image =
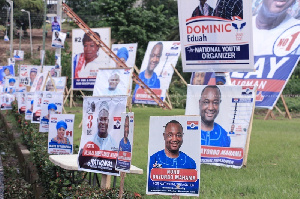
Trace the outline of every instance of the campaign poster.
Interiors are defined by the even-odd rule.
[[[48,144],[48,154],[56,154],[58,155],[73,154],[73,141],[74,127],[74,123],[75,115],[73,114],[51,114],[49,121],[49,125]]]
[[[20,83],[20,87],[28,86],[32,86],[33,83],[38,73],[39,74],[41,71],[41,66],[35,65],[20,65],[19,71]]]
[[[8,65],[15,65],[15,58],[7,58]]]
[[[139,74],[139,78],[159,97],[164,101],[170,83],[173,75],[174,71],[173,67],[175,67],[177,63],[180,52],[181,47],[179,41],[150,41],[148,45],[142,64],[141,69]],[[149,95],[137,84],[133,93],[132,103],[149,104],[157,104],[150,95]]]
[[[208,164],[236,168],[241,168],[243,164],[247,135],[249,132],[250,122],[253,115],[254,108],[256,87],[238,86],[230,86],[224,85],[220,86],[212,85],[188,85],[186,107],[186,115],[201,115],[201,164]]]
[[[88,90],[92,91],[96,80],[97,73],[100,68],[109,68],[109,63],[110,57],[102,50],[100,48],[83,30],[79,29],[73,29],[72,32],[72,86],[73,90]],[[100,36],[100,38],[108,47],[111,46],[111,40],[110,36],[111,30],[110,28],[97,28],[92,30],[96,35]]]
[[[46,79],[48,79],[47,76],[48,78],[48,73],[39,73],[34,80],[34,81],[30,89],[30,92],[42,91],[44,90],[44,86],[46,82]]]
[[[34,92],[34,93],[33,110],[31,119],[31,123],[40,123],[41,109],[42,102],[43,96],[43,91],[36,91],[38,92]]]
[[[56,52],[55,53],[55,69],[59,69],[60,73],[58,76],[61,76],[61,54]]]
[[[132,43],[130,44],[112,44],[111,50],[129,67],[134,67],[135,65],[137,48],[138,44],[136,43]],[[109,67],[122,67],[121,65],[116,63],[113,59],[110,59],[110,62]]]
[[[2,94],[1,96],[0,94],[0,98],[1,110],[10,110],[12,109],[12,105],[11,104],[15,99],[15,95],[7,94]]]
[[[20,91],[19,90],[19,86],[18,88],[19,82],[19,78],[17,77],[8,77],[5,79],[4,92],[10,94],[14,94],[15,96],[16,92]]]
[[[54,30],[52,34],[52,45],[50,46],[57,48],[64,48],[64,44],[66,37],[66,33],[60,32],[56,30]]]
[[[256,98],[256,107],[261,108],[273,109],[277,102],[284,88],[297,65],[300,53],[300,20],[295,18],[297,13],[295,11],[299,9],[299,4],[295,3],[295,1],[277,1],[283,6],[278,6],[278,9],[274,10],[272,8],[273,3],[268,4],[266,0],[261,1],[253,0],[253,26],[254,66],[256,70],[255,72],[242,73],[243,72],[235,72],[231,73],[231,80],[233,85],[244,85],[251,86],[256,85],[258,88]],[[278,16],[278,20],[274,20],[275,16]]]
[[[24,51],[18,50],[14,50],[14,54],[13,55],[15,59],[15,61],[23,61],[24,57]]]
[[[63,105],[63,94],[58,92],[53,92],[43,91],[43,95],[41,109],[40,124],[39,128],[39,132],[48,132],[49,130],[49,119],[52,113],[53,114],[60,114],[62,113]]]
[[[82,131],[78,159],[78,170],[97,173],[101,173],[110,175],[119,176],[119,172],[115,169],[119,146],[118,142],[121,140],[121,114],[126,111],[127,96],[113,96],[109,97],[84,97],[83,106]]]
[[[14,65],[10,65],[6,66],[0,66],[0,84],[4,84],[5,83],[5,79],[11,77],[15,76],[14,73]]]
[[[128,173],[130,172],[131,161],[132,157],[133,142],[134,124],[134,114],[133,112],[129,112],[127,113],[122,113],[121,116],[121,128],[120,126],[121,134],[122,139],[121,137],[119,144],[117,160],[116,165],[116,170],[117,170]]]
[[[56,88],[56,92],[64,92],[64,90],[66,86],[66,77],[53,77],[51,81],[51,78],[48,78],[47,83],[46,81],[45,91],[55,91],[55,87]]]
[[[51,28],[52,32],[57,31],[61,31],[61,22],[60,17],[56,16],[52,17],[51,18]]]
[[[178,0],[178,5],[179,25],[182,50],[182,56],[183,72],[207,72],[254,71],[253,63],[252,24],[251,1],[239,0],[228,2],[224,0],[215,1],[211,0],[205,1],[193,0],[189,0],[188,3],[184,0]]]
[[[43,66],[44,64],[45,54],[45,50],[40,50],[40,65]]]
[[[26,109],[26,94],[28,93],[24,92],[19,92],[17,93],[18,109],[19,113],[21,114],[25,113]]]
[[[49,73],[50,71],[50,76],[53,77],[59,77],[60,75],[60,69],[56,69],[56,67],[54,66],[43,66],[43,72]]]
[[[122,95],[130,95],[131,91],[132,74],[133,70],[132,68],[110,68],[108,69],[99,69],[97,76],[96,81],[93,92],[93,96],[100,96],[107,95],[105,96]]]
[[[26,97],[26,109],[25,116],[25,120],[31,120],[32,115],[33,111],[34,94],[34,92],[27,92]]]
[[[199,116],[150,116],[149,133],[148,156],[147,181],[146,194],[174,195],[181,196],[199,196],[200,174],[200,131],[201,129]]]
[[[192,85],[207,85],[212,75],[212,72],[193,72],[191,76],[190,83]]]

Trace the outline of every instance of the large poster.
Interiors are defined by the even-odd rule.
[[[147,185],[147,194],[175,195],[190,196],[199,196],[200,168],[200,116],[171,116],[155,117],[151,116],[150,119],[149,133],[148,156]]]
[[[193,0],[185,1],[187,0],[178,0],[178,11],[179,17],[180,35],[182,47],[182,54],[183,72],[194,72],[201,71],[206,72],[247,71],[254,71],[253,62],[252,41],[251,2],[247,0],[220,0],[216,1],[212,0],[205,1]]]
[[[121,140],[121,113],[126,111],[126,106],[127,96],[119,96],[117,97],[84,97],[83,106],[82,131],[78,159],[78,170],[81,170],[91,172],[102,173],[112,175],[119,175],[119,172],[115,170],[117,156],[118,156],[119,141]]]
[[[93,96],[99,96],[104,95],[108,96],[115,95],[130,95],[131,91],[132,73],[133,72],[132,68],[115,68],[111,69],[100,69],[98,72],[93,92]]]
[[[249,133],[249,125],[252,117],[254,106],[256,88],[243,86],[214,86],[216,85],[202,86],[188,85],[186,108],[186,115],[201,115],[201,164],[209,164],[237,168],[241,168],[243,163],[243,159],[247,137],[247,133]]]
[[[119,144],[117,161],[116,166],[116,170],[129,173],[130,171],[131,162],[132,156],[133,138],[134,128],[134,115],[133,111],[128,113],[122,113],[121,118],[121,126],[120,131],[121,129],[121,136],[123,131],[123,136],[120,140]]]
[[[51,114],[49,121],[49,125],[48,144],[48,153],[51,154],[73,154],[73,131],[75,115],[73,114]]]
[[[108,68],[110,59],[108,55],[102,50],[100,48],[87,34],[85,34],[83,30],[79,29],[73,29],[72,32],[72,88],[75,90],[93,90],[97,74],[99,68]],[[110,28],[98,28],[96,29],[92,29],[100,38],[107,46],[110,46]]]
[[[20,75],[20,87],[27,86],[32,86],[33,83],[37,75],[37,74],[41,72],[41,66],[33,65],[20,65],[19,73]]]
[[[128,67],[133,67],[135,66],[137,47],[137,43],[133,43],[131,44],[112,44],[112,46],[111,50],[124,62],[125,62]],[[109,66],[112,67],[121,67],[120,65],[116,64],[116,62],[112,59],[110,59],[110,63]]]
[[[235,85],[255,85],[258,87],[256,101],[256,107],[272,109],[275,105],[278,99],[295,68],[299,60],[300,50],[300,20],[294,18],[296,12],[292,12],[300,8],[293,0],[285,1],[274,1],[270,2],[266,0],[253,0],[253,13],[254,55],[256,71],[247,73],[235,72],[231,74],[232,84]]]
[[[169,87],[174,71],[173,67],[175,67],[177,63],[180,52],[180,42],[176,41],[151,41],[148,45],[147,50],[145,54],[139,75],[139,78],[158,96],[163,100],[165,99],[166,93]],[[152,104],[157,104],[150,95],[149,95],[137,84],[134,91],[132,99],[133,103]]]

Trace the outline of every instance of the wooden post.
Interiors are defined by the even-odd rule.
[[[178,71],[173,65],[172,63],[171,65],[176,73],[180,78],[185,85],[187,85],[187,83]]]
[[[180,196],[175,195],[171,197],[173,198],[171,199],[180,199]]]
[[[124,187],[124,182],[126,174],[125,172],[120,172],[120,184],[119,195],[119,199],[122,199]]]
[[[292,118],[288,109],[288,106],[287,106],[283,96],[281,93],[280,97],[283,103],[286,113],[285,117],[289,118],[287,119],[292,119]]]
[[[273,114],[272,109],[269,109],[264,119],[265,120],[269,120],[267,119],[271,116],[272,119],[276,119],[274,113]]]
[[[168,103],[171,109],[173,109],[172,105],[168,92],[166,94],[166,101],[168,101]]]
[[[104,189],[109,189],[111,184],[111,176],[110,175],[102,174],[101,183],[100,187]]]
[[[70,108],[72,108],[73,100],[73,90],[74,89],[70,88],[71,92],[70,99]]]
[[[276,110],[283,116],[285,116],[285,114],[275,105]]]

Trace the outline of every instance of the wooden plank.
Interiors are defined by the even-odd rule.
[[[187,83],[178,71],[173,65],[172,63],[171,65],[176,73],[180,78],[185,85],[187,86]]]
[[[109,189],[111,184],[111,176],[110,175],[102,174],[102,176],[100,186],[102,189]]]
[[[121,177],[120,182],[119,197],[117,198],[122,199],[123,195],[124,186],[124,182],[126,174],[125,172],[120,172],[120,179]]]
[[[282,94],[281,93],[280,97],[283,103],[286,113],[285,117],[289,118],[287,119],[292,119],[292,118],[288,109],[288,106],[287,106],[284,98]]]

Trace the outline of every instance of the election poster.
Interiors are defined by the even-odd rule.
[[[137,48],[138,44],[136,43],[132,43],[130,44],[112,44],[111,50],[129,67],[134,67],[135,65]],[[116,63],[115,60],[111,59],[110,58],[110,62],[109,67],[122,67],[122,66]]]
[[[181,42],[183,71],[186,72],[211,72],[248,71],[254,71],[253,63],[252,24],[251,1],[242,0],[238,0],[230,2],[220,1],[214,1],[210,0],[205,2],[197,0],[189,0],[188,3],[184,0],[178,0],[178,5],[179,25]]]
[[[14,65],[9,65],[7,66],[0,66],[0,84],[5,84],[5,79],[11,77],[15,76],[14,73]]]
[[[30,89],[30,92],[43,91],[46,80],[48,76],[48,73],[44,73],[46,72],[37,74],[36,78],[35,78],[33,83]]]
[[[49,119],[52,114],[60,114],[62,113],[63,105],[63,94],[58,92],[53,92],[43,91],[43,96],[42,100],[40,121],[39,132],[48,132],[49,130]]]
[[[8,65],[15,65],[15,58],[7,58]]]
[[[235,72],[231,73],[232,85],[244,85],[251,86],[256,85],[258,88],[256,98],[256,107],[262,108],[273,109],[283,90],[299,61],[300,49],[300,20],[295,18],[297,9],[299,9],[299,4],[295,3],[295,1],[278,1],[278,4],[283,4],[276,10],[272,8],[273,3],[268,4],[266,0],[261,2],[253,0],[253,26],[254,66],[256,70],[255,72],[242,73],[243,72]]]
[[[1,110],[10,110],[12,109],[12,105],[11,104],[15,99],[15,95],[9,94],[3,94],[1,95],[0,96],[0,102]]]
[[[56,16],[52,17],[51,18],[51,28],[52,32],[57,31],[61,31],[61,21],[60,17]]]
[[[50,46],[57,48],[64,48],[64,44],[66,37],[66,33],[61,32],[56,30],[54,30],[52,34],[52,45]]]
[[[199,196],[200,174],[200,135],[201,125],[199,116],[150,116],[148,154],[147,181],[146,194],[174,195],[181,196]]]
[[[119,176],[119,172],[115,170],[119,146],[118,142],[121,140],[121,114],[126,111],[127,96],[113,96],[109,97],[84,97],[83,106],[82,131],[78,157],[78,170],[90,172],[108,174],[110,175]]]
[[[72,29],[72,86],[73,90],[88,90],[92,91],[96,80],[97,73],[100,68],[109,68],[109,63],[110,57],[102,50],[100,48],[83,30],[79,29]],[[111,40],[110,36],[111,30],[110,28],[97,28],[91,30],[97,35],[98,35],[103,42],[108,46],[111,46]]]
[[[27,86],[32,86],[33,83],[38,73],[39,74],[41,71],[41,66],[33,65],[20,65],[19,71],[20,83],[20,87]]]
[[[5,79],[4,92],[9,94],[13,94],[15,95],[17,91],[18,93],[19,89],[19,78],[17,77],[8,77]]]
[[[23,61],[24,57],[24,51],[18,50],[14,50],[14,55],[15,61]]]
[[[38,92],[34,92],[33,110],[31,121],[31,123],[40,123],[41,109],[43,95],[43,91],[36,91]]]
[[[254,108],[256,87],[250,86],[230,86],[224,85],[220,86],[212,85],[205,86],[201,85],[188,85],[186,107],[186,115],[201,115],[201,164],[208,164],[236,168],[241,168],[243,164],[247,136],[250,132],[250,122],[253,115]]]
[[[43,66],[43,72],[49,73],[50,71],[50,76],[53,77],[59,77],[60,75],[60,69],[56,69],[56,67],[54,66]]]
[[[34,92],[27,92],[26,95],[26,109],[25,116],[25,120],[31,120],[33,109],[34,96]]]
[[[40,65],[43,66],[44,64],[45,54],[45,50],[40,50]]]
[[[55,69],[59,69],[60,73],[58,76],[61,76],[61,54],[60,54],[56,52],[55,53]]]
[[[49,125],[48,144],[48,154],[55,154],[60,155],[69,154],[73,154],[73,141],[74,123],[75,115],[73,114],[51,114],[49,121]]]
[[[119,144],[117,160],[116,165],[116,170],[128,173],[130,172],[131,161],[132,157],[133,135],[134,131],[134,114],[133,112],[129,112],[127,113],[122,113],[121,116],[121,128],[120,126],[121,134],[122,139],[121,137]]]
[[[93,96],[100,96],[107,95],[105,96],[122,95],[130,95],[131,91],[132,74],[133,70],[132,68],[110,68],[108,69],[99,69],[97,76],[96,81],[93,92]]]
[[[51,81],[51,78],[48,78],[47,83],[46,81],[45,91],[55,91],[55,87],[57,92],[64,92],[64,90],[66,86],[66,78],[65,76],[63,77],[53,77]]]
[[[207,85],[212,75],[212,72],[193,72],[191,76],[190,83],[192,85]]]
[[[26,94],[28,93],[24,92],[19,92],[17,93],[18,109],[19,113],[21,114],[25,113],[26,109]]]
[[[166,93],[169,87],[174,71],[173,67],[175,67],[177,63],[180,52],[181,47],[179,41],[151,41],[149,43],[144,57],[139,75],[139,78],[159,97],[164,101],[166,96]],[[149,104],[157,104],[150,95],[149,95],[137,84],[133,93],[132,103]]]

